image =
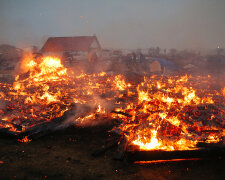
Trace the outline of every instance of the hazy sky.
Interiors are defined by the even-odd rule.
[[[22,48],[33,45],[41,47],[49,36],[70,36],[91,35],[96,34],[103,48],[148,48],[154,46],[159,46],[163,48],[176,48],[180,49],[189,48],[215,48],[219,45],[225,48],[225,0],[0,0],[0,44],[5,43],[15,45]]]

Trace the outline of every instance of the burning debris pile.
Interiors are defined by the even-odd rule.
[[[95,107],[100,106],[98,97],[105,95],[108,101],[113,99],[118,96],[118,92],[127,87],[121,75],[115,76],[105,74],[107,73],[92,74],[94,75],[83,74],[76,76],[68,69],[63,66],[60,59],[55,57],[44,57],[34,58],[31,56],[26,56],[21,64],[21,70],[23,73],[16,76],[15,81],[13,85],[0,83],[1,89],[0,95],[2,107],[0,113],[0,118],[1,120],[0,125],[2,128],[6,128],[11,132],[17,134],[24,131],[33,126],[44,122],[48,122],[55,118],[61,117],[67,111],[72,109],[75,103],[78,104],[90,104]]]
[[[212,77],[188,76],[154,76],[146,77],[138,85],[126,83],[124,75],[110,75],[104,72],[96,74],[85,74],[75,75],[73,71],[63,66],[60,59],[55,57],[44,57],[34,58],[28,55],[21,64],[21,71],[16,77],[13,85],[0,83],[1,90],[0,95],[1,100],[0,119],[0,127],[15,134],[26,132],[38,125],[45,126],[43,123],[48,122],[60,126],[64,123],[84,125],[94,121],[98,118],[105,118],[118,123],[113,130],[122,135],[125,139],[125,143],[133,146],[140,150],[162,150],[166,151],[183,150],[191,150],[196,149],[199,142],[212,143],[223,141],[225,120],[224,89],[217,90],[213,83],[214,81]]]
[[[172,77],[163,77],[154,76],[147,78],[137,88],[137,102],[132,102],[123,110],[117,108],[118,114],[114,117],[122,119],[120,126],[115,130],[123,133],[130,144],[138,146],[139,149],[144,150],[164,150],[168,151],[177,150],[191,150],[196,148],[197,143],[202,141],[209,142],[218,142],[225,136],[224,123],[225,118],[224,103],[224,97],[217,91],[210,86],[210,81],[213,81],[211,77],[192,77],[184,76],[180,77],[176,76]],[[204,85],[208,89],[201,89]],[[124,112],[122,114],[118,112]]]

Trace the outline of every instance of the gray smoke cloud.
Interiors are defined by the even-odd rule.
[[[156,1],[152,0],[143,0],[137,1],[133,0],[115,1],[95,0],[97,1],[65,0],[38,0],[34,1],[26,0],[1,0],[0,5],[0,44],[7,43],[21,47],[25,47],[35,45],[42,46],[48,36],[67,36],[90,35],[96,34],[98,37],[103,47],[122,48],[148,48],[154,46],[159,46],[163,48],[176,48],[180,49],[189,48],[189,49],[200,48],[206,49],[211,48],[215,48],[219,45],[225,48],[224,36],[225,38],[225,25],[224,21],[225,17],[225,0],[188,0],[173,0],[169,1],[163,0]]]

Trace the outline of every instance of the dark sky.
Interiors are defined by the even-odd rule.
[[[104,48],[148,48],[154,46],[159,46],[163,48],[193,49],[198,48],[216,48],[218,45],[225,48],[225,0],[0,0],[0,44],[5,43],[15,45],[22,48],[34,45],[41,47],[49,36],[70,36],[91,35],[96,34],[100,42]]]

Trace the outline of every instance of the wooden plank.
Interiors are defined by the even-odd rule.
[[[221,142],[215,143],[210,143],[202,142],[198,142],[196,146],[200,148],[225,148],[225,144],[222,140]]]
[[[11,129],[7,128],[0,128],[0,134],[4,135],[13,135],[17,137],[15,138],[22,138],[26,136],[27,136],[32,139],[35,139],[50,133],[51,132],[57,130],[58,127],[63,128],[63,126],[61,126],[68,118],[73,116],[74,118],[75,119],[79,117],[85,116],[88,112],[92,112],[91,111],[90,107],[85,105],[79,104],[72,104],[71,107],[71,109],[67,111],[60,117],[55,118],[50,121],[46,122],[47,121],[34,125],[34,126],[29,128],[25,131],[21,132],[14,132],[9,130]],[[73,124],[69,124],[69,122],[67,127]]]
[[[28,129],[26,131],[19,134],[18,133],[18,137],[22,137],[20,138],[27,136],[32,139],[36,139],[40,137],[50,133],[57,130],[58,129],[62,129],[67,127],[70,125],[74,125],[71,123],[67,123],[67,126],[62,126],[62,125],[68,118],[73,116],[74,118],[75,119],[83,116],[89,112],[90,112],[90,107],[83,105],[78,104],[74,106],[69,110],[65,112],[64,112],[63,116],[56,118],[55,118],[48,122],[44,122]]]
[[[152,161],[161,160],[165,160],[184,159],[182,160],[197,158],[204,159],[213,158],[217,158],[221,157],[225,158],[225,148],[202,148],[204,149],[190,150],[185,150],[181,151],[177,150],[173,151],[153,150],[149,151],[140,150],[128,151],[126,152],[127,158],[129,162],[140,161]]]
[[[131,117],[133,116],[129,114],[124,112],[118,111],[113,111],[115,110],[111,111],[111,113],[119,114],[123,115],[127,117]]]

